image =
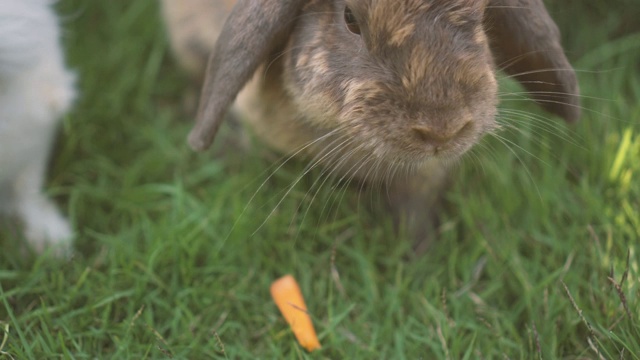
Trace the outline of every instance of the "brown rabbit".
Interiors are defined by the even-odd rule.
[[[464,154],[485,134],[498,129],[495,120],[497,102],[496,64],[519,80],[545,109],[571,122],[579,118],[577,79],[560,46],[559,31],[540,0],[237,0],[163,0],[164,12],[174,49],[182,63],[195,76],[202,76],[205,69],[205,57],[210,54],[196,124],[188,141],[195,150],[204,150],[210,145],[222,120],[233,102],[241,120],[247,123],[259,138],[280,151],[304,155],[345,175],[367,182],[380,181],[388,187],[394,214],[420,238],[426,235],[429,213],[445,182],[448,163]]]

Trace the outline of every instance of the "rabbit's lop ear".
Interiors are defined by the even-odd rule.
[[[490,0],[486,11],[485,22],[496,64],[523,84],[537,102],[548,111],[562,117],[569,122],[577,121],[580,115],[579,90],[576,76],[562,49],[559,30],[546,10],[542,0]]]
[[[208,63],[195,126],[189,135],[189,144],[195,150],[201,151],[207,149],[211,144],[227,111],[239,92],[252,76],[257,68],[270,54],[278,44],[285,40],[297,14],[306,0],[239,0],[227,18]]]

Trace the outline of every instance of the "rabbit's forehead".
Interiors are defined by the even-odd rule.
[[[429,34],[425,36],[416,36],[405,40],[402,44],[398,44],[389,37],[385,43],[371,49],[371,55],[379,67],[381,73],[393,83],[400,85],[403,92],[420,97],[422,93],[427,92],[432,98],[435,93],[441,92],[445,98],[457,101],[455,94],[460,91],[464,92],[483,87],[492,70],[491,56],[486,36],[482,30],[468,34],[461,34],[432,27]]]
[[[363,14],[368,28],[373,32],[378,32],[395,34],[395,40],[404,38],[408,34],[416,30],[416,26],[419,22],[420,18],[424,17],[429,11],[431,7],[429,2],[418,0],[397,1],[379,0],[373,0],[365,3],[367,4],[360,10]]]
[[[365,30],[363,34],[363,39],[372,53],[378,53],[412,48],[417,45],[423,45],[427,47],[441,47],[447,44],[455,45],[454,50],[469,50],[478,52],[483,51],[486,41],[480,15],[471,8],[463,6],[455,6],[436,1],[412,0],[370,0],[357,5],[360,18]],[[450,0],[450,4],[457,4],[460,0]]]
[[[406,38],[408,34],[421,28],[427,28],[431,26],[443,26],[464,29],[473,29],[482,23],[485,0],[350,0],[346,0],[346,6],[354,7],[353,11],[365,22],[370,31],[392,34],[391,38],[395,40]]]
[[[439,50],[418,45],[413,47],[406,58],[399,62],[395,70],[400,77],[404,89],[411,92],[419,91],[419,89],[428,86],[430,89],[435,84],[442,82],[441,79],[451,79],[459,83],[458,79],[462,79],[466,82],[481,72],[477,69],[479,61],[469,54],[455,54],[447,53],[447,50]],[[444,84],[446,88],[453,84]]]

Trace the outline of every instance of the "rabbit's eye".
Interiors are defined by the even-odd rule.
[[[350,8],[346,6],[344,13],[344,19],[347,27],[349,31],[355,34],[360,34],[360,28],[358,23]]]

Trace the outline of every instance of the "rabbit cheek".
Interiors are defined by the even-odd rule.
[[[326,128],[332,128],[336,126],[335,119],[340,111],[339,104],[339,95],[332,84],[333,80],[328,51],[317,45],[313,41],[309,44],[313,51],[293,52],[291,56],[287,57],[284,69],[285,84],[288,93],[294,101],[301,114],[313,121],[314,125]],[[289,48],[293,47],[290,43]]]

